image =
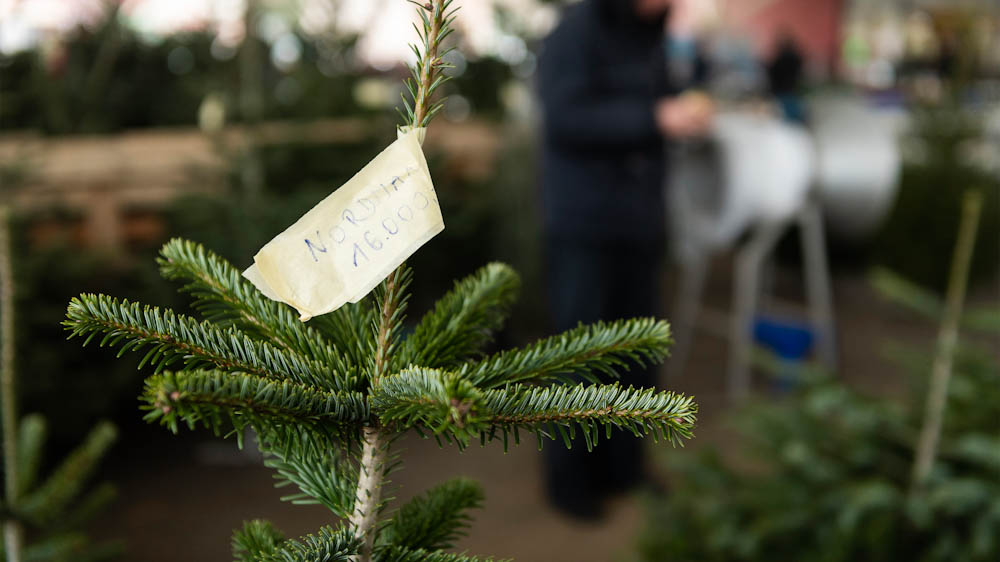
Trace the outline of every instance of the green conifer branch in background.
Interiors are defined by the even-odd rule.
[[[45,417],[33,413],[18,419],[15,364],[15,336],[13,324],[15,286],[12,266],[8,208],[0,205],[0,358],[0,421],[3,437],[3,469],[4,491],[0,504],[0,521],[4,530],[0,540],[0,562],[42,561],[55,562],[98,561],[117,557],[121,546],[115,543],[92,544],[81,530],[96,513],[106,508],[116,497],[116,490],[107,482],[85,493],[84,485],[95,472],[100,461],[117,438],[117,429],[106,421],[94,426],[84,441],[67,455],[40,483],[43,452],[48,433]]]
[[[579,431],[588,449],[617,428],[679,444],[691,435],[697,407],[690,398],[649,389],[597,384],[597,374],[620,378],[630,365],[655,363],[665,358],[671,337],[667,323],[649,318],[583,326],[525,347],[484,356],[484,349],[502,326],[521,286],[517,274],[504,264],[490,263],[458,283],[405,333],[412,271],[405,264],[394,271],[368,297],[304,324],[288,306],[266,299],[230,263],[194,242],[172,240],[163,247],[159,261],[162,275],[181,282],[203,320],[102,295],[83,294],[69,303],[65,325],[71,334],[125,351],[145,351],[142,365],[152,370],[141,398],[146,419],[170,428],[205,426],[222,435],[242,437],[245,429],[254,430],[285,501],[325,505],[333,516],[347,521],[299,539],[287,539],[266,521],[251,520],[233,535],[233,553],[236,560],[471,561],[477,558],[446,553],[470,522],[469,511],[482,503],[482,490],[473,481],[453,480],[433,488],[391,513],[386,512],[385,476],[399,464],[391,445],[409,430],[463,447],[495,440],[518,443],[522,432],[570,444]],[[418,5],[420,43],[402,112],[408,126],[426,126],[441,105],[430,96],[444,81],[441,42],[451,31],[451,0],[436,0]]]
[[[108,422],[101,422],[92,429],[81,445],[71,452],[40,486],[20,498],[17,509],[20,516],[38,526],[49,525],[66,512],[69,505],[80,493],[84,483],[95,471],[100,460],[117,438],[117,429]]]
[[[35,486],[42,460],[43,446],[48,434],[47,425],[43,417],[36,415],[29,415],[22,418],[18,432],[17,456],[13,459],[17,464],[16,474],[18,475],[16,486],[17,490],[16,497],[22,497]]]
[[[481,487],[476,482],[463,478],[456,478],[438,485],[417,496],[401,507],[398,514],[388,525],[382,533],[381,538],[385,544],[414,549],[424,549],[433,551],[451,548],[455,540],[464,535],[464,529],[468,527],[471,521],[468,510],[481,507],[484,497]]]

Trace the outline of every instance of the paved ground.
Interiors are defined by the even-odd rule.
[[[129,541],[127,561],[229,560],[229,534],[242,520],[254,517],[268,517],[289,535],[303,534],[331,521],[324,507],[284,505],[271,485],[271,472],[257,466],[231,464],[245,459],[233,454],[231,442],[203,447],[194,452],[179,445],[193,439],[189,433],[172,439],[158,438],[143,445],[125,442],[119,450],[129,454],[110,465],[107,475],[119,484],[123,497],[114,510],[96,523],[99,536],[124,537]],[[610,506],[607,520],[600,524],[584,524],[566,520],[547,507],[541,499],[540,456],[532,443],[504,453],[498,444],[461,453],[413,438],[404,441],[407,470],[394,475],[402,499],[450,476],[465,475],[483,482],[487,494],[486,509],[480,513],[460,548],[472,553],[516,558],[521,561],[627,561],[643,516],[637,498],[624,498]],[[835,281],[842,370],[851,383],[876,393],[899,393],[899,377],[881,356],[881,348],[887,336],[916,341],[932,342],[933,330],[878,299],[859,276],[846,276]],[[699,427],[690,448],[717,444],[732,453],[733,433],[722,421],[727,407],[722,395],[726,342],[705,336],[699,338],[693,351],[690,371],[676,383],[675,389],[695,395],[701,407]],[[725,304],[725,275],[708,290],[720,304]]]

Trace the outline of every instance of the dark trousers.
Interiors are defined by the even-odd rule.
[[[550,239],[546,241],[550,310],[555,330],[562,331],[574,328],[581,322],[611,321],[623,318],[661,316],[660,284],[664,250],[663,243],[634,244],[595,243]],[[603,440],[589,453],[582,438],[575,439],[571,449],[566,449],[561,439],[545,445],[545,476],[548,495],[554,506],[578,515],[595,515],[606,496],[629,489],[640,483],[643,477],[643,451],[641,441],[627,432],[616,432],[610,440]],[[655,387],[657,366],[643,369],[633,364],[629,370],[620,373],[622,386]]]

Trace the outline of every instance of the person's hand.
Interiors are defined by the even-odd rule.
[[[654,111],[658,129],[666,136],[684,138],[706,135],[710,126],[714,112],[714,104],[708,96],[699,92],[689,92],[674,98],[665,98],[658,101]]]

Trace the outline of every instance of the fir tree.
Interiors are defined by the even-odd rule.
[[[0,538],[0,562],[44,561],[51,562],[99,561],[116,557],[121,549],[117,543],[92,544],[82,529],[92,516],[106,507],[116,496],[115,488],[106,482],[88,491],[85,485],[117,437],[117,429],[107,421],[98,423],[79,446],[72,450],[44,479],[41,467],[47,432],[46,419],[37,413],[19,419],[15,371],[14,295],[15,291],[10,244],[9,209],[0,205],[0,424],[3,442],[3,492],[0,509],[3,532]]]
[[[668,324],[652,319],[627,320],[580,327],[522,348],[485,356],[481,352],[501,325],[520,288],[518,276],[504,264],[489,264],[457,284],[404,336],[411,270],[404,265],[393,272],[367,298],[302,324],[292,309],[262,296],[232,265],[196,243],[173,239],[163,247],[159,261],[164,277],[183,282],[204,320],[103,295],[85,294],[69,302],[66,326],[76,336],[119,348],[119,352],[144,351],[141,364],[153,369],[142,396],[147,419],[177,431],[180,426],[204,425],[219,434],[241,437],[245,428],[253,429],[280,485],[294,488],[283,500],[324,505],[345,521],[299,539],[287,539],[267,521],[249,521],[233,535],[233,555],[239,560],[307,561],[320,560],[463,561],[477,558],[445,553],[469,522],[468,509],[480,506],[483,494],[477,484],[460,478],[427,490],[392,514],[385,512],[384,489],[386,473],[400,466],[391,444],[410,430],[459,447],[495,440],[518,443],[524,433],[563,440],[568,447],[578,432],[589,449],[616,427],[677,443],[690,436],[697,408],[690,398],[656,390],[597,384],[597,375],[617,376],[631,364],[662,361],[670,341]],[[444,81],[441,42],[451,33],[451,0],[418,3],[420,44],[401,113],[407,125],[425,127],[441,107],[430,98]],[[574,383],[580,376],[594,384]]]

